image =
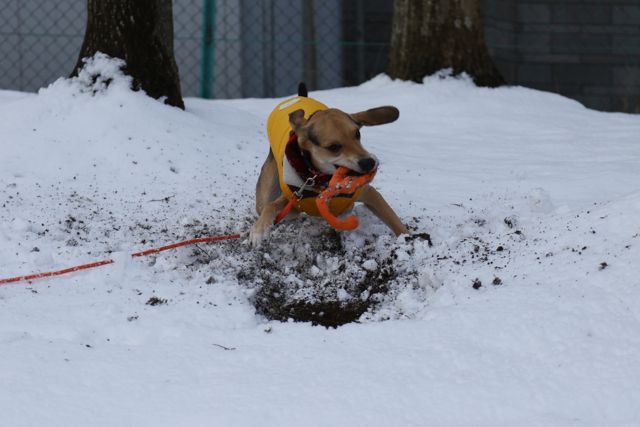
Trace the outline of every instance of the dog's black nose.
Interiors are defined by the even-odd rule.
[[[363,158],[365,159],[361,159],[357,162],[360,168],[363,172],[368,172],[372,170],[376,165],[376,160],[372,158]]]

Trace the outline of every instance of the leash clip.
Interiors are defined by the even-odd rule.
[[[308,187],[314,187],[316,183],[315,184],[315,179],[316,179],[318,175],[314,175],[313,177],[309,177],[298,190],[298,191],[294,192],[295,197],[298,199],[302,199],[303,194],[304,190]]]

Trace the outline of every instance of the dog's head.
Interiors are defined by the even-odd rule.
[[[338,166],[342,166],[361,173],[369,172],[377,166],[378,162],[376,157],[363,148],[360,139],[360,127],[365,126],[374,126],[393,122],[400,116],[397,108],[390,106],[384,106],[353,114],[349,114],[337,109],[320,110],[311,115],[309,119],[305,119],[303,109],[297,110],[289,114],[289,121],[298,138],[300,147],[310,160],[315,168],[324,173],[333,174]]]

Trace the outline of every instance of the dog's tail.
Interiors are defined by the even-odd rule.
[[[300,82],[298,86],[298,96],[305,97],[307,97],[308,96],[308,92],[306,84],[304,82]]]

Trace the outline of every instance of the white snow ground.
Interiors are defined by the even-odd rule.
[[[382,75],[358,87],[312,93],[313,97],[349,112],[391,103],[402,111],[398,123],[363,130],[363,143],[383,161],[375,183],[401,216],[420,231],[431,233],[435,246],[397,241],[370,215],[360,209],[362,228],[342,236],[346,248],[355,248],[374,235],[396,249],[398,268],[414,273],[359,322],[332,329],[304,323],[279,323],[257,316],[251,302],[255,289],[239,283],[236,275],[252,258],[246,243],[226,242],[167,252],[152,259],[130,260],[128,253],[206,233],[246,232],[253,218],[253,187],[268,148],[263,124],[277,100],[187,101],[186,113],[128,90],[126,81],[111,64],[99,60],[92,66],[114,81],[106,88],[86,75],[75,81],[61,80],[35,94],[0,91],[0,278],[115,257],[117,264],[64,277],[0,287],[0,413],[2,426],[470,426],[638,426],[640,417],[640,116],[595,112],[558,95],[521,88],[481,89],[462,79],[430,77],[422,84],[393,82]],[[168,300],[164,305],[145,305],[152,296]],[[295,222],[280,229],[295,230]]]

